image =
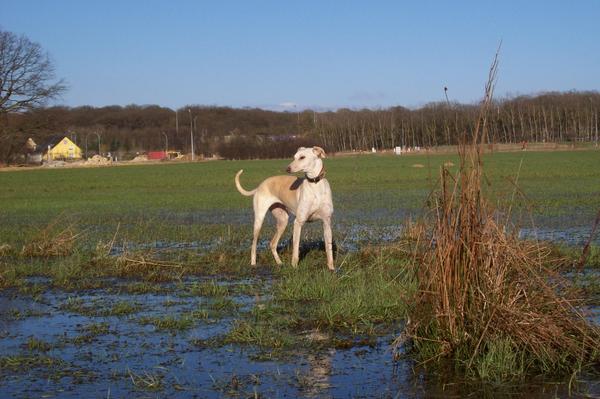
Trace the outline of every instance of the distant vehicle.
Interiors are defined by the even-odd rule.
[[[169,160],[178,159],[183,158],[183,155],[178,151],[167,151],[167,156]]]

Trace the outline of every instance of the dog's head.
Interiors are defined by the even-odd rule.
[[[318,173],[322,168],[322,160],[326,155],[324,150],[320,147],[315,146],[310,148],[300,147],[294,156],[294,160],[289,164],[286,170],[289,173],[306,172],[314,172]]]

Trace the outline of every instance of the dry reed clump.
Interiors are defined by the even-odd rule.
[[[28,243],[24,245],[21,251],[21,256],[34,257],[42,257],[46,258],[64,256],[72,254],[75,243],[81,236],[82,232],[78,231],[72,222],[65,227],[61,226],[62,222],[61,218],[57,218],[47,226],[39,231]]]
[[[397,346],[409,340],[423,363],[452,358],[470,375],[488,379],[510,379],[534,372],[574,372],[583,366],[600,362],[600,329],[586,319],[580,310],[582,303],[568,281],[559,274],[548,249],[539,243],[519,240],[516,233],[507,220],[501,220],[482,192],[483,165],[481,156],[485,135],[486,115],[490,103],[497,62],[497,58],[492,66],[479,120],[471,140],[464,139],[459,151],[460,164],[455,176],[442,167],[439,189],[433,198],[433,222],[430,228],[422,230],[416,240],[429,245],[417,245],[415,255],[419,288],[405,333],[396,341]]]
[[[184,267],[180,264],[173,262],[166,261],[158,259],[149,252],[143,253],[124,253],[116,258],[114,264],[114,271],[117,276],[122,277],[142,277],[150,281],[169,281],[175,279],[180,279],[184,271]]]
[[[11,245],[7,244],[0,244],[0,257],[7,256],[12,253],[13,249]]]
[[[91,266],[102,269],[105,275],[113,275],[117,277],[128,278],[143,278],[149,281],[167,281],[180,279],[185,271],[184,266],[178,263],[160,259],[158,255],[150,250],[144,250],[130,251],[125,246],[119,255],[111,255],[117,236],[120,227],[119,225],[112,240],[108,242],[99,242],[96,247],[96,254],[89,266]]]
[[[122,278],[139,278],[147,281],[158,282],[180,280],[187,270],[183,265],[177,263],[159,259],[156,255],[149,251],[144,252],[140,251],[136,252],[129,252],[116,256],[95,256],[86,266],[86,268],[92,268],[94,272],[102,276],[110,276]]]

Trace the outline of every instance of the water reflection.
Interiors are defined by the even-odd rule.
[[[333,359],[336,353],[336,349],[329,349],[317,354],[311,354],[307,355],[308,367],[307,373],[302,376],[298,376],[298,380],[302,391],[306,397],[310,398],[321,397],[332,388],[331,379]]]

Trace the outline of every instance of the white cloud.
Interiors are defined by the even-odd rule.
[[[292,109],[297,107],[297,104],[293,102],[283,102],[279,104],[280,107],[286,109]]]

